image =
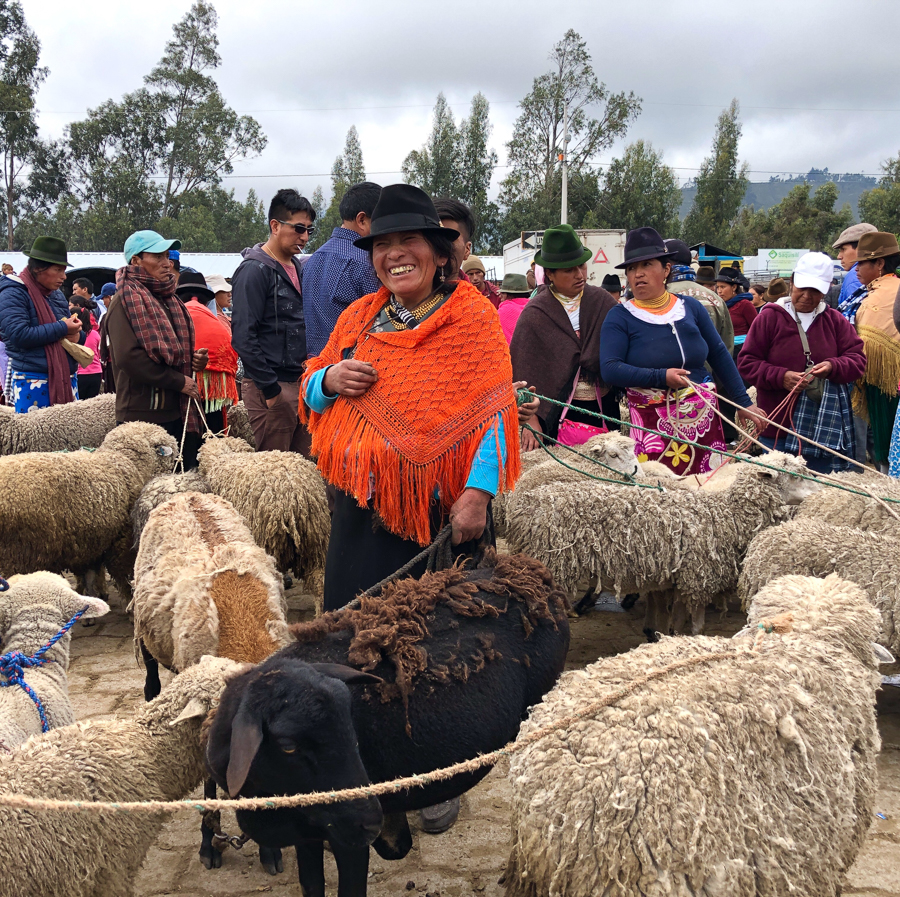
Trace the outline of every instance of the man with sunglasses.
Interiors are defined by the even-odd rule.
[[[244,365],[242,395],[259,451],[273,450],[294,451],[308,456],[310,445],[309,435],[298,419],[299,381],[306,356],[306,333],[300,278],[301,266],[298,258],[314,230],[315,211],[308,200],[292,189],[282,189],[274,197],[269,208],[269,239],[242,252],[243,260],[232,278],[232,344]]]

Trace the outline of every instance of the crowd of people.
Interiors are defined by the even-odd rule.
[[[595,434],[629,424],[640,460],[656,460],[680,475],[709,472],[724,461],[722,453],[754,427],[761,445],[803,456],[811,469],[824,474],[869,462],[900,477],[900,420],[897,413],[900,372],[900,249],[895,236],[858,223],[838,236],[833,247],[846,273],[838,296],[830,256],[814,251],[801,256],[790,278],[750,285],[739,266],[700,266],[686,243],[641,226],[627,233],[623,261],[597,285],[588,282],[589,251],[569,224],[549,228],[528,272],[490,282],[483,260],[471,253],[477,225],[469,208],[455,199],[433,199],[416,186],[363,183],[350,187],[339,204],[341,223],[312,255],[303,253],[316,228],[314,206],[292,188],[278,191],[269,206],[267,239],[247,249],[230,280],[180,265],[181,243],[146,229],[130,235],[123,248],[124,264],[97,296],[89,279],[75,278],[68,301],[61,290],[69,264],[64,241],[39,236],[18,275],[5,264],[0,282],[2,396],[18,413],[114,391],[117,421],[155,422],[180,442],[185,468],[195,467],[204,432],[226,432],[228,408],[243,399],[258,450],[292,451],[314,459],[327,483],[333,525],[325,573],[325,609],[336,609],[416,558],[447,527],[453,556],[474,556],[493,541],[491,499],[516,484],[522,452],[555,443],[577,447]],[[423,811],[426,830],[440,831],[451,825],[459,806],[452,803]]]

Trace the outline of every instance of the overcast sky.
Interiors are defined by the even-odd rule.
[[[734,96],[740,101],[744,129],[740,156],[751,164],[751,180],[767,180],[770,175],[827,167],[833,172],[878,173],[881,161],[900,152],[900,58],[887,37],[900,29],[900,0],[758,0],[754,3],[683,0],[565,3],[530,0],[457,0],[448,4],[429,0],[314,0],[301,3],[218,0],[221,67],[215,74],[227,102],[240,112],[255,115],[270,141],[262,156],[235,164],[236,177],[225,182],[243,196],[252,185],[265,200],[279,187],[294,186],[309,196],[319,183],[328,195],[330,167],[351,125],[358,127],[369,177],[383,184],[399,182],[402,159],[426,140],[435,96],[443,90],[458,118],[466,114],[472,95],[481,90],[491,103],[492,141],[502,167],[519,100],[530,90],[533,78],[549,70],[548,53],[569,27],[586,38],[597,75],[613,91],[634,91],[643,101],[643,111],[624,139],[601,159],[606,162],[634,139],[650,140],[682,178],[690,177],[708,152],[716,118]],[[173,25],[189,10],[191,0],[156,0],[151,5],[117,1],[23,0],[27,19],[42,41],[42,61],[51,71],[38,97],[43,133],[59,137],[65,125],[105,100],[135,89],[160,57]],[[497,169],[495,185],[507,169]]]

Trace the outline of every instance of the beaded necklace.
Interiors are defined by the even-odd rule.
[[[670,292],[664,291],[662,295],[654,299],[646,300],[640,300],[636,298],[633,300],[635,305],[639,308],[656,313],[660,313],[666,311],[672,304],[675,298]]]
[[[444,297],[443,292],[439,290],[430,298],[425,300],[413,310],[406,309],[392,294],[387,305],[385,306],[385,310],[396,330],[400,331],[408,329],[411,325],[415,326],[412,319],[417,323],[421,322],[438,304]]]

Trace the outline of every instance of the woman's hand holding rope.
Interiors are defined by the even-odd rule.
[[[491,499],[489,494],[478,489],[468,488],[463,490],[460,496],[451,508],[449,518],[452,529],[452,544],[457,545],[481,537],[485,529],[487,507]]]

